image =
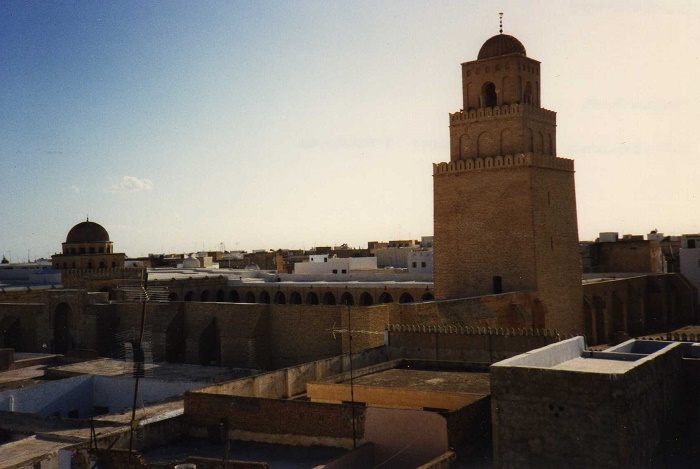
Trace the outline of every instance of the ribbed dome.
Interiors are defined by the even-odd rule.
[[[479,60],[511,54],[520,54],[526,56],[526,51],[524,45],[516,38],[512,36],[503,34],[499,34],[488,39],[482,46],[478,54],[478,58]]]
[[[106,242],[110,242],[109,235],[105,228],[95,222],[85,221],[74,226],[69,232],[66,239],[66,243],[83,243]]]

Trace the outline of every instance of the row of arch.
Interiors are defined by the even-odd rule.
[[[532,65],[526,65],[517,65],[516,69],[534,74],[539,76],[539,68]],[[497,72],[501,70],[501,64],[496,64],[493,70]],[[472,75],[472,69],[466,69],[465,75],[468,77]],[[481,73],[481,67],[477,67],[473,70],[477,75]],[[491,73],[491,68],[487,65],[484,70],[485,73]],[[506,62],[503,67],[507,70],[510,68],[510,63]]]
[[[486,131],[479,133],[476,139],[476,148],[471,148],[470,144],[471,140],[468,134],[461,135],[459,139],[459,154],[460,158],[470,157],[475,154],[478,157],[483,157],[491,155],[507,155],[519,152],[524,147],[527,152],[552,156],[555,154],[554,140],[551,133],[544,133],[540,131],[534,131],[530,127],[526,130],[522,144],[515,138],[511,129],[506,128],[501,131],[496,139],[492,132]]]
[[[276,291],[273,296],[266,290],[261,291],[257,294],[251,290],[242,295],[237,290],[231,290],[227,295],[222,289],[213,293],[209,290],[203,290],[198,295],[193,291],[187,291],[181,299],[177,292],[170,293],[169,297],[170,301],[183,301],[249,303],[272,304],[341,305],[358,306],[369,306],[376,304],[373,295],[366,291],[361,293],[357,298],[351,293],[346,291],[339,297],[329,291],[319,296],[315,291],[310,291],[303,295],[298,291],[293,291],[287,295],[281,291]],[[396,301],[392,294],[385,291],[380,294],[377,300],[377,304],[391,303]],[[398,298],[398,303],[412,303],[416,301],[413,295],[408,292],[403,292]],[[425,292],[418,301],[429,301],[434,299],[434,295],[430,292]]]
[[[522,114],[526,108],[524,104],[512,103],[508,104],[496,105],[491,107],[474,109],[472,108],[466,111],[450,113],[450,121],[466,121],[480,119],[486,117],[496,117],[504,115]],[[529,113],[534,113],[554,124],[556,117],[556,113],[547,109],[530,107]]]

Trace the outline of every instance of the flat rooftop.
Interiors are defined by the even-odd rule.
[[[146,376],[165,381],[187,381],[207,383],[216,383],[252,375],[249,369],[205,366],[171,363],[146,364]],[[122,376],[130,375],[133,369],[130,363],[119,360],[107,358],[101,358],[82,362],[57,366],[46,370],[47,377],[54,378],[61,378],[81,375]]]
[[[396,368],[363,376],[353,379],[354,385],[365,386],[374,386],[392,388],[399,388],[407,390],[414,390],[444,392],[461,392],[473,394],[490,394],[490,379],[488,373],[459,372],[455,371],[422,370],[406,368]]]
[[[490,395],[490,376],[487,367],[470,367],[458,362],[449,362],[414,360],[393,360],[353,371],[352,383],[349,371],[314,382],[307,383],[307,397],[314,402],[341,403],[353,400],[373,406],[441,410],[454,410],[471,404]]]
[[[544,347],[501,361],[491,367],[516,367],[567,371],[583,373],[606,374],[624,374],[643,363],[676,347],[680,348],[681,344],[672,342],[640,340],[633,339],[602,351],[587,350],[583,337],[576,337]]]

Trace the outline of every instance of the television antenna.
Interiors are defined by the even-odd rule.
[[[134,432],[137,426],[136,417],[136,409],[139,390],[139,379],[146,376],[146,363],[153,364],[153,359],[151,343],[151,333],[150,328],[146,329],[146,303],[154,301],[168,301],[168,287],[156,287],[148,288],[148,274],[146,269],[141,269],[141,281],[136,285],[123,285],[116,288],[122,292],[126,301],[141,303],[141,317],[138,337],[133,329],[117,335],[117,340],[122,339],[124,359],[132,365],[131,373],[135,380],[130,428],[129,455],[129,467],[131,467]],[[153,367],[149,366],[149,375],[153,372]]]
[[[350,305],[346,303],[345,305],[347,314],[348,327],[346,329],[338,328],[334,324],[332,328],[328,331],[332,333],[335,340],[337,334],[348,334],[348,356],[350,379],[350,385],[352,422],[353,448],[357,449],[357,439],[356,435],[357,431],[356,426],[356,416],[354,396],[354,375],[352,351],[352,347],[353,333],[374,334],[385,334],[383,332],[364,330],[352,330],[351,320]]]

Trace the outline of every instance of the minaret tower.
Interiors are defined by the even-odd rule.
[[[540,106],[540,62],[526,56],[525,47],[517,38],[501,33],[487,40],[480,49],[477,59],[461,64],[463,98],[462,109],[450,115],[450,162],[434,164],[434,237],[435,245],[434,276],[436,298],[460,298],[520,291],[533,291],[532,327],[556,328],[561,332],[583,332],[581,268],[578,240],[573,160],[556,157],[556,113]]]

